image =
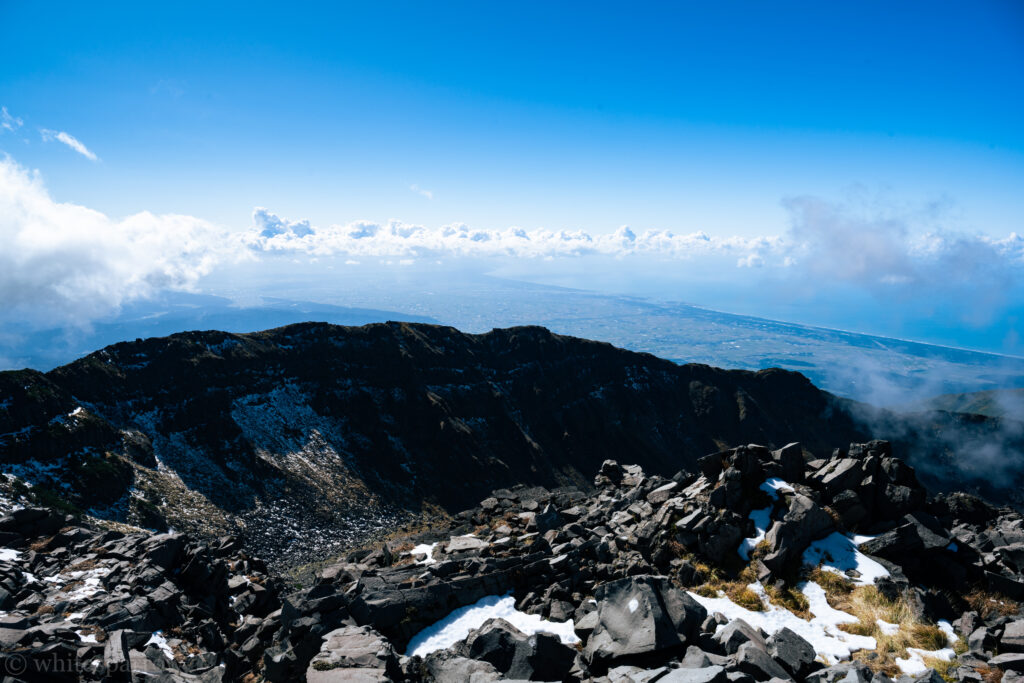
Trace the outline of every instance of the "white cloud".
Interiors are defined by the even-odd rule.
[[[407,265],[442,261],[454,270],[463,258],[485,260],[487,269],[521,273],[540,282],[565,275],[564,285],[592,289],[612,286],[628,294],[630,289],[686,295],[688,284],[725,283],[708,290],[749,300],[806,305],[841,301],[850,291],[874,293],[883,310],[926,319],[938,312],[968,325],[984,325],[1003,314],[1024,287],[1024,238],[1016,232],[1004,238],[920,229],[913,219],[896,211],[864,210],[811,197],[787,200],[793,227],[783,236],[738,237],[621,227],[612,233],[522,228],[478,229],[461,224],[431,227],[395,221],[381,223],[362,221],[318,227],[305,220],[287,220],[262,207],[254,210],[250,228],[232,233],[192,216],[140,214],[117,220],[83,206],[59,202],[50,197],[39,178],[8,158],[0,158],[0,309],[0,316],[45,314],[55,321],[87,321],[115,310],[124,301],[145,297],[165,288],[190,288],[224,261],[282,256],[279,262],[297,270],[319,258],[335,258],[344,265],[383,263]]]
[[[1014,232],[1004,238],[935,229],[922,230],[922,224],[933,222],[934,206],[926,206],[924,211],[911,211],[873,202],[838,203],[812,197],[789,198],[783,203],[791,213],[792,229],[785,239],[790,279],[801,279],[823,288],[845,285],[868,292],[887,304],[895,305],[897,298],[905,306],[913,303],[918,311],[940,309],[955,316],[963,324],[973,327],[986,325],[1001,315],[1024,281],[1024,237]]]
[[[223,259],[236,256],[242,248],[221,230],[200,219],[178,215],[155,215],[145,211],[118,221],[81,205],[53,201],[36,173],[30,173],[8,157],[0,160],[0,242],[5,246],[0,252],[0,313],[47,319],[56,322],[84,322],[114,310],[124,301],[148,296],[164,288],[188,288]]]
[[[410,185],[410,190],[428,199],[429,200],[433,200],[434,196],[433,192],[429,190],[421,188],[416,184]]]
[[[254,228],[245,239],[252,249],[264,252],[296,252],[319,256],[420,257],[425,256],[543,258],[595,255],[616,256],[647,254],[672,259],[684,259],[705,254],[735,254],[744,258],[752,252],[770,252],[782,248],[780,237],[743,238],[739,237],[717,238],[702,232],[681,235],[670,231],[650,230],[638,234],[625,226],[610,234],[594,234],[584,231],[559,231],[511,227],[503,230],[471,228],[461,223],[434,228],[394,221],[383,224],[361,221],[321,228],[310,226],[308,221],[289,221],[260,208],[253,215]]]
[[[0,130],[6,130],[12,132],[14,132],[23,125],[23,120],[10,114],[5,106],[0,107]]]
[[[64,144],[92,161],[98,161],[97,156],[82,143],[71,135],[63,131],[56,131],[48,129],[40,129],[41,136],[44,141],[56,140]]]

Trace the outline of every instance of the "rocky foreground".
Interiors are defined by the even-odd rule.
[[[605,462],[594,480],[595,490],[525,488],[496,491],[476,508],[457,514],[451,528],[426,532],[352,554],[322,571],[311,587],[291,588],[229,538],[206,543],[178,534],[127,533],[83,526],[73,518],[43,509],[19,509],[0,520],[0,668],[9,681],[102,680],[167,681],[408,681],[579,680],[651,682],[956,680],[1014,682],[1024,672],[1024,519],[963,493],[928,497],[911,468],[877,440],[818,458],[795,444],[773,451],[753,444],[701,458],[699,473],[680,472],[672,478],[648,476],[638,467]]]

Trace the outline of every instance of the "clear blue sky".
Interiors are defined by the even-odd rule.
[[[757,234],[782,230],[781,197],[793,194],[833,194],[854,183],[891,189],[916,202],[947,195],[963,207],[972,226],[1001,235],[1015,228],[1024,209],[1024,4],[1009,2],[892,2],[568,3],[23,3],[0,2],[0,102],[29,126],[67,131],[100,157],[94,164],[58,145],[21,144],[0,137],[0,148],[44,174],[52,194],[117,215],[144,210],[187,213],[242,226],[254,205],[318,223],[396,218],[433,225],[457,221],[480,227],[539,226],[607,231],[619,226]],[[414,184],[433,193],[433,201],[408,189]]]
[[[256,229],[281,244],[258,243],[253,253],[338,257],[340,264],[403,250],[393,240],[367,248],[344,231],[303,240],[288,221],[309,220],[314,227],[394,219],[436,230],[457,222],[482,230],[582,230],[595,240],[627,224],[634,230],[704,231],[710,241],[660,246],[659,237],[644,240],[645,259],[621,259],[614,239],[599,250],[612,266],[566,260],[564,243],[534,234],[529,244],[558,256],[550,267],[535,256],[496,269],[542,281],[659,296],[765,316],[1024,354],[1024,241],[1010,236],[1024,231],[1024,8],[1018,0],[983,2],[421,3],[38,3],[0,1],[0,151],[1,237],[10,248],[0,261],[0,293],[25,310],[81,311],[87,298],[91,317],[148,288],[195,284],[225,258],[221,238],[180,237],[192,223],[168,223],[161,214],[185,214],[237,233],[254,227],[253,208],[267,207]],[[446,252],[434,235],[420,236],[416,254]],[[104,213],[69,215],[54,202],[72,202]],[[730,243],[730,239],[780,236],[781,243]],[[493,232],[475,245],[505,243]],[[118,222],[143,210],[157,217]],[[25,237],[61,233],[48,242]],[[938,230],[939,240],[914,239]],[[38,170],[39,188],[25,179]],[[67,257],[91,249],[86,260]]]

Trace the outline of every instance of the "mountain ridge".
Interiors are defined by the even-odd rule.
[[[805,376],[789,370],[725,370],[697,364],[682,365],[598,342],[563,336],[532,325],[473,335],[445,326],[392,322],[354,327],[305,322],[247,335],[203,330],[116,344],[46,373],[23,371],[0,373],[0,457],[6,471],[94,515],[156,528],[171,526],[209,537],[233,532],[273,563],[367,540],[365,534],[440,508],[453,512],[473,504],[491,490],[515,484],[588,487],[591,472],[606,458],[628,461],[667,477],[709,453],[752,442],[778,448],[793,438],[803,443],[808,455],[826,455],[838,443],[860,442],[876,436],[868,423],[880,424],[905,442],[920,442],[935,425],[980,433],[1001,429],[996,422],[938,413],[920,425],[820,391]],[[939,443],[904,450],[910,461],[940,473],[929,481],[940,485],[950,458]]]

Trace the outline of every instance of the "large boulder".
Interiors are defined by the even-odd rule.
[[[470,659],[457,654],[450,650],[440,650],[426,656],[416,672],[427,683],[445,683],[449,681],[463,681],[467,683],[490,683],[503,679],[502,675],[492,665],[487,662]]]
[[[503,619],[495,618],[487,621],[478,629],[474,630],[458,648],[456,653],[472,659],[489,663],[499,672],[512,679],[531,680],[561,680],[566,677],[574,662],[576,651],[563,644],[557,636],[542,632],[529,636]]]
[[[1006,624],[1002,635],[999,642],[1000,652],[1014,652],[1019,653],[1024,652],[1024,619],[1019,619]]]
[[[783,628],[768,637],[767,645],[769,654],[792,675],[799,679],[803,679],[816,668],[816,653],[812,645],[800,635],[788,628]]]
[[[698,637],[700,625],[707,616],[706,610],[684,592],[673,587],[667,578],[645,575],[630,577],[602,585],[595,593],[598,606],[598,623],[586,646],[585,657],[598,670],[607,666],[609,662],[630,659],[642,660],[644,656],[671,650],[682,650],[688,642],[692,642]]]
[[[319,653],[313,657],[306,674],[307,683],[327,683],[333,681],[384,681],[399,678],[401,673],[398,664],[398,658],[391,644],[378,633],[368,626],[348,626],[331,631],[323,637],[324,642]]]
[[[740,646],[747,642],[754,642],[761,650],[766,649],[766,643],[764,637],[759,630],[755,628],[742,619],[734,619],[713,636],[713,640],[719,644],[727,653],[732,654],[736,653]]]
[[[805,550],[811,542],[828,534],[833,529],[833,521],[829,514],[809,497],[799,493],[791,497],[788,510],[781,521],[773,525],[766,535],[766,540],[770,547],[770,551],[762,561],[772,572],[782,572],[789,565],[800,561]]]

